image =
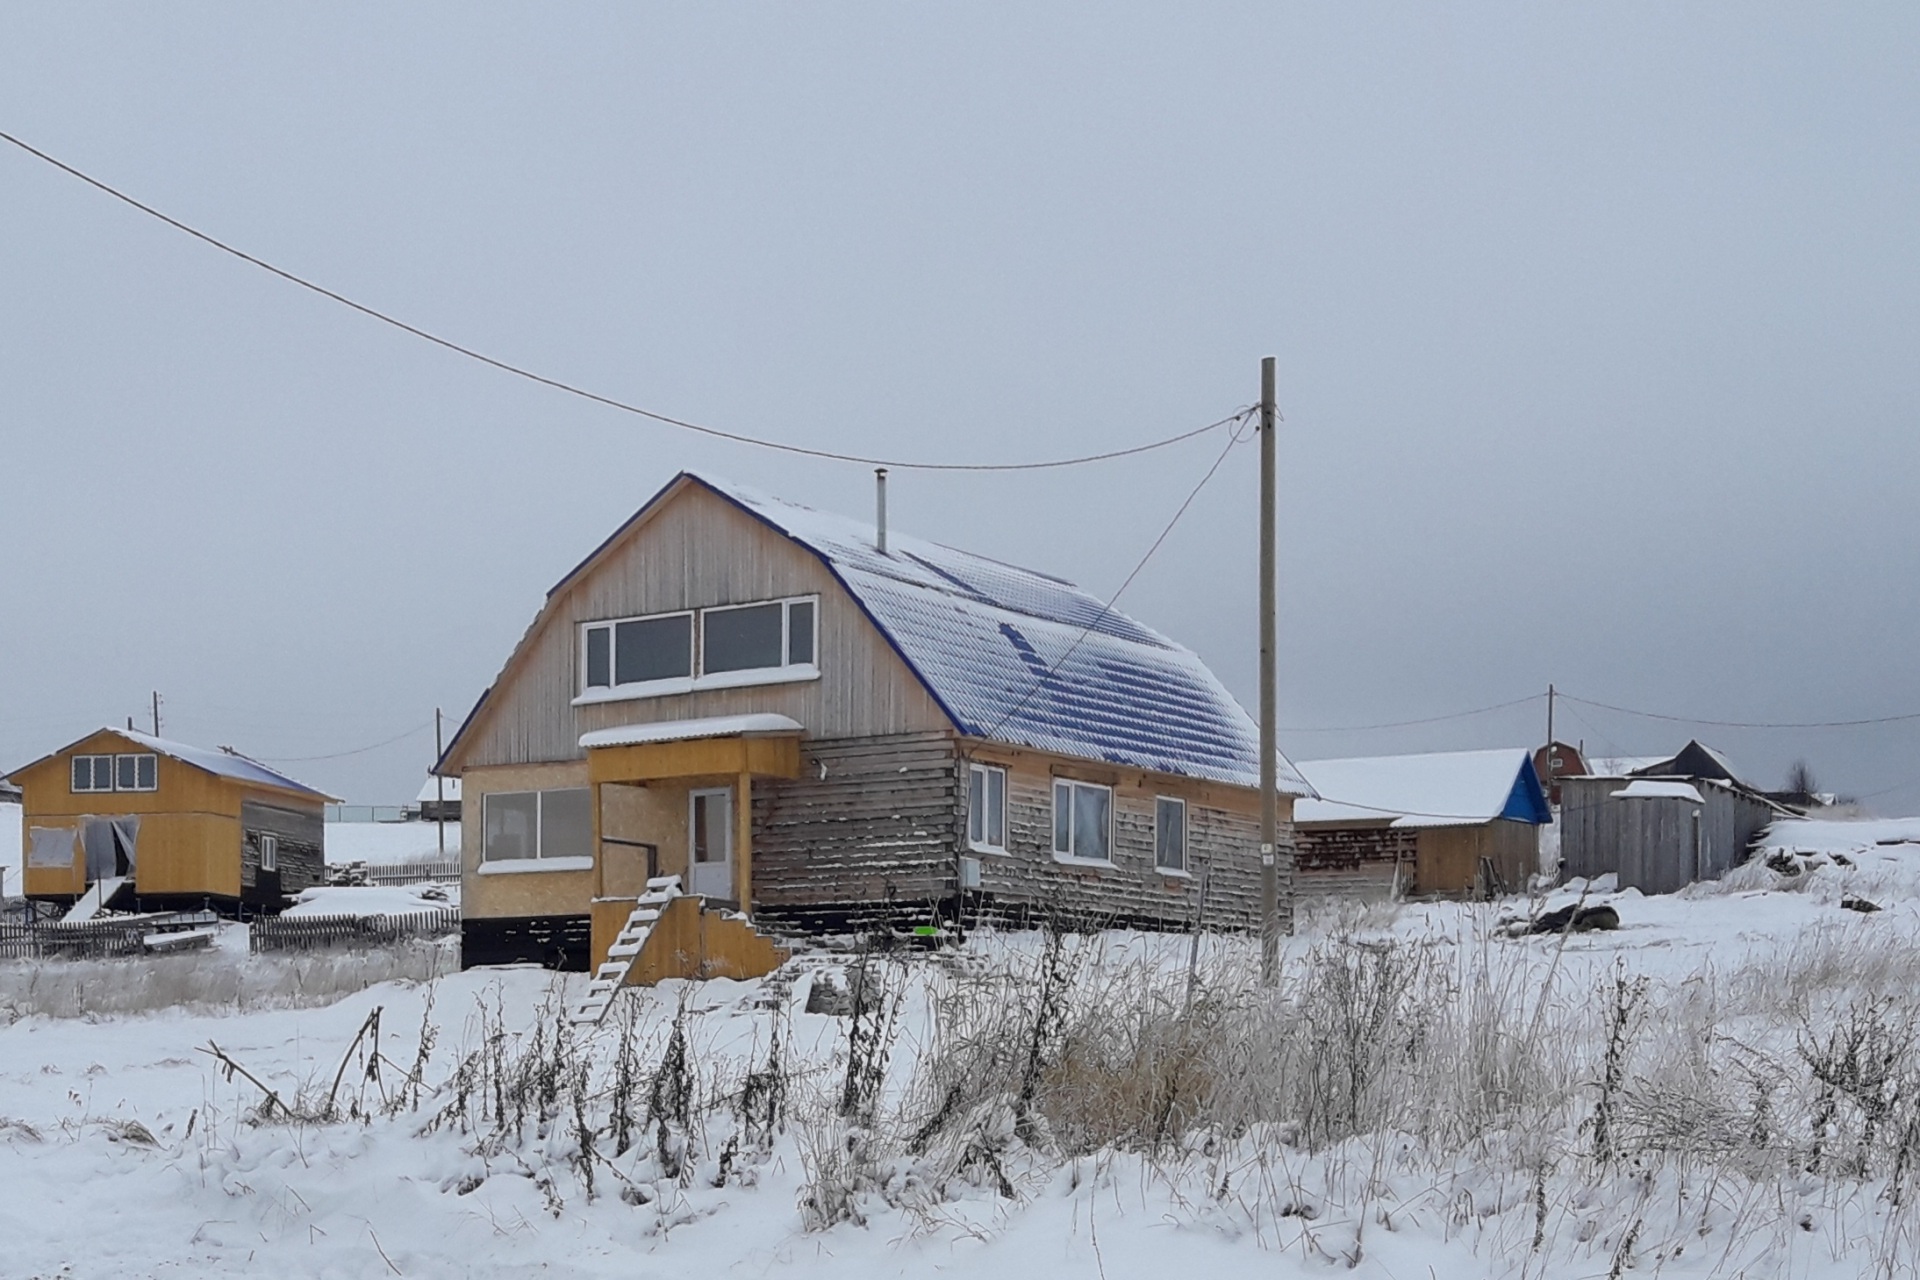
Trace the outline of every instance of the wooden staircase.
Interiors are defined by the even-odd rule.
[[[620,987],[626,984],[634,964],[667,904],[682,894],[680,876],[667,876],[650,879],[623,927],[609,948],[607,958],[594,973],[584,997],[569,1013],[570,1021],[577,1026],[596,1026],[603,1020]]]

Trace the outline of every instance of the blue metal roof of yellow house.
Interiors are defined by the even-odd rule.
[[[890,531],[887,552],[877,550],[875,526],[707,476],[685,472],[656,496],[656,502],[685,479],[710,489],[822,559],[966,736],[1162,772],[1249,786],[1259,783],[1257,725],[1196,654],[1059,578]],[[1280,786],[1291,795],[1312,795],[1312,789],[1283,755],[1279,762]]]

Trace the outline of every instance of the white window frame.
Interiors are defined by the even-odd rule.
[[[69,759],[69,780],[70,794],[92,794],[118,792],[153,792],[158,790],[157,753],[77,753]],[[81,760],[87,761],[90,782],[97,781],[99,768],[104,760],[107,773],[107,786],[90,785],[84,788],[74,787],[74,765]],[[119,786],[119,767],[122,760],[134,761],[135,783],[131,788]],[[152,762],[153,784],[144,786],[139,785],[140,762],[144,760]]]
[[[821,618],[820,598],[817,594],[774,598],[648,615],[593,620],[579,624],[576,648],[578,694],[571,701],[576,706],[606,702],[677,695],[699,691],[818,680]],[[622,623],[649,621],[684,616],[691,618],[692,648],[689,676],[602,686],[588,686],[588,632],[602,628],[609,629],[609,678],[617,672],[617,647],[612,629]],[[706,673],[706,615],[771,605],[781,605],[781,664],[777,666]],[[789,662],[793,639],[792,609],[795,604],[810,604],[813,661],[801,663]]]
[[[484,793],[481,798],[479,873],[498,874],[531,871],[562,871],[591,870],[594,864],[593,855],[547,855],[544,849],[544,816],[545,798],[549,793],[580,791],[587,792],[591,806],[592,787],[556,786],[553,787],[517,788]],[[486,839],[487,825],[486,805],[497,795],[527,795],[535,796],[533,823],[533,852],[531,856],[514,858],[490,857]]]
[[[1115,788],[1111,785],[1057,776],[1053,778],[1050,840],[1054,859],[1060,862],[1086,866],[1109,867],[1114,865],[1112,857],[1117,814]],[[1073,818],[1072,795],[1078,789],[1099,790],[1107,794],[1106,854],[1100,857],[1084,855],[1071,848],[1075,829]],[[1063,789],[1069,795],[1067,832],[1069,849],[1059,849],[1059,811]]]
[[[1007,853],[1007,798],[1008,772],[1005,766],[974,762],[969,762],[967,820],[968,847],[974,851],[998,854]],[[993,815],[986,811],[992,796],[991,781],[992,775],[998,775],[1000,804],[999,825],[1001,839],[997,844],[991,840],[990,833],[993,826]],[[976,837],[973,828],[973,801],[976,794],[987,798],[982,801],[982,824],[985,830]]]
[[[115,767],[112,754],[89,753],[77,754],[70,758],[69,773],[70,790],[72,794],[88,794],[113,791],[113,787]],[[74,786],[74,767],[82,760],[87,762],[89,785],[85,787]],[[108,785],[104,787],[93,785],[97,780],[99,763],[103,759],[106,763]]]
[[[157,790],[157,756],[152,753],[119,753],[114,756],[114,787],[116,791],[150,792]],[[120,778],[119,770],[121,760],[133,760],[135,783],[130,787],[119,786]],[[143,759],[153,761],[154,785],[143,786],[139,784],[140,763]]]
[[[1190,826],[1188,801],[1183,797],[1156,795],[1154,814],[1154,845],[1153,852],[1155,869],[1162,875],[1189,876],[1189,844]],[[1167,805],[1179,806],[1180,862],[1178,866],[1171,866],[1161,861],[1162,810]]]
[[[257,836],[259,852],[259,870],[263,872],[277,872],[277,856],[278,840],[276,835],[269,833],[261,833]]]
[[[575,702],[608,700],[627,697],[659,696],[690,691],[697,669],[699,643],[697,610],[677,610],[654,614],[602,619],[580,624],[577,644],[580,696]],[[689,621],[688,675],[617,684],[618,663],[617,627],[626,623],[660,621],[685,616]],[[596,629],[606,629],[608,635],[609,686],[588,686],[588,634]]]

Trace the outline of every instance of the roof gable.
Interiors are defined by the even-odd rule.
[[[819,559],[961,735],[1166,773],[1252,786],[1258,782],[1258,730],[1251,719],[1195,654],[1061,579],[890,531],[888,554],[877,551],[873,526],[720,480],[682,472],[548,592],[548,603],[496,680],[495,689],[509,680],[569,589],[629,543],[667,503],[692,486],[718,497]],[[460,750],[483,716],[490,693],[477,703],[444,755],[441,767],[459,767]],[[1279,771],[1283,790],[1301,796],[1310,790],[1283,756]]]
[[[1391,826],[1410,827],[1477,824],[1502,818],[1537,825],[1550,821],[1550,811],[1528,748],[1508,748],[1493,750],[1342,759],[1302,762],[1301,771],[1323,798],[1299,802],[1294,819],[1300,823],[1391,820]]]
[[[13,771],[14,777],[91,744],[97,739],[105,738],[162,755],[207,773],[237,782],[301,795],[323,803],[335,801],[334,797],[298,782],[252,759],[227,750],[211,750],[156,737],[136,730],[107,727],[89,734]]]

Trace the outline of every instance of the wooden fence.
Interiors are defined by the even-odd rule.
[[[71,923],[56,921],[0,921],[0,957],[18,959],[70,958],[87,959],[142,955],[159,948],[148,947],[148,936],[165,937],[214,924],[218,920],[211,912],[182,912],[159,917],[107,918]]]
[[[368,863],[367,876],[371,884],[383,886],[404,885],[431,882],[458,882],[462,875],[462,864],[459,855],[443,860],[396,863]]]
[[[392,945],[408,939],[441,937],[458,933],[462,915],[457,907],[438,910],[398,914],[259,917],[249,922],[249,940],[251,952],[262,953]]]

